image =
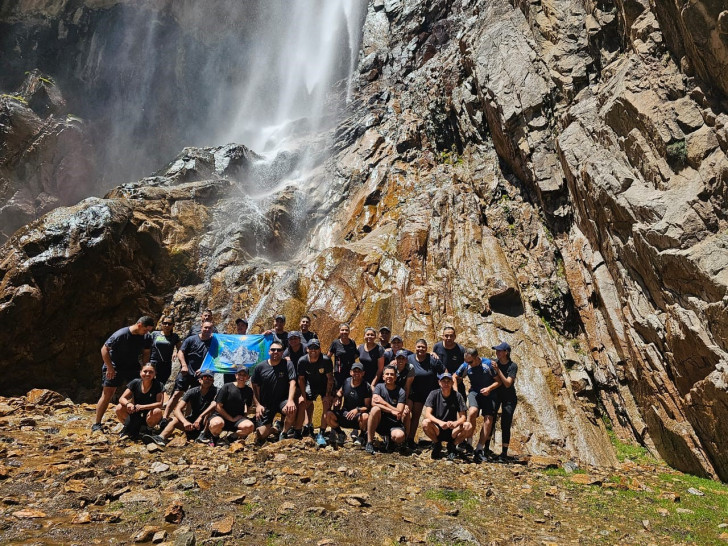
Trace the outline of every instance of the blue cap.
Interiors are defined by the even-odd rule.
[[[204,369],[206,370],[201,370],[199,371],[199,375],[200,377],[205,376],[214,377],[214,372],[208,369]]]
[[[497,345],[492,347],[493,350],[500,351],[510,351],[511,349],[510,345],[509,344],[505,342],[501,342],[501,343]]]
[[[395,356],[398,357],[402,356],[403,357],[407,358],[408,356],[407,350],[401,349],[399,350],[398,350]]]
[[[288,334],[288,338],[296,337],[300,339],[303,337],[301,332],[299,331],[290,331]]]
[[[447,371],[443,373],[438,375],[438,380],[449,379],[453,380],[453,376],[449,371],[448,373]]]

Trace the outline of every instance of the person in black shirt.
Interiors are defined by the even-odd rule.
[[[271,345],[269,351],[269,359],[256,365],[252,377],[253,396],[256,407],[256,442],[261,445],[270,435],[275,415],[280,412],[284,420],[284,430],[280,433],[282,438],[287,435],[292,437],[297,408],[295,403],[296,383],[297,376],[293,365],[288,361],[283,359],[283,346],[281,342],[275,340]]]
[[[217,394],[217,389],[213,384],[214,374],[211,370],[200,371],[199,381],[200,385],[187,390],[180,401],[175,407],[172,419],[158,435],[146,435],[142,438],[145,443],[153,442],[163,447],[165,446],[169,437],[175,429],[184,431],[188,440],[204,441],[204,433],[208,418],[215,408],[214,400]]]
[[[248,326],[248,320],[243,318],[237,318],[235,322],[236,328],[236,330],[235,334],[238,335],[245,335],[247,334]]]
[[[427,342],[423,339],[418,339],[415,346],[415,354],[408,357],[408,362],[413,365],[415,374],[410,392],[408,405],[411,405],[411,424],[408,430],[408,444],[411,449],[415,447],[415,438],[424,404],[430,392],[438,388],[438,375],[446,371],[445,367],[439,359],[428,352]]]
[[[102,366],[102,392],[96,407],[95,421],[91,428],[92,432],[103,431],[101,422],[111,400],[118,387],[138,377],[140,368],[139,363],[140,355],[143,364],[149,362],[151,351],[151,338],[149,334],[154,328],[154,321],[151,317],[143,316],[135,324],[118,330],[109,337],[101,348]]]
[[[163,391],[163,385],[155,379],[156,371],[152,363],[145,363],[140,372],[140,377],[131,381],[120,398],[115,410],[118,420],[125,424],[120,434],[120,438],[128,438],[136,440],[142,427],[145,423],[150,428],[154,428],[162,418]]]
[[[306,355],[306,346],[302,342],[302,334],[298,331],[292,331],[288,333],[288,346],[283,353],[283,357],[288,360],[297,368],[297,366],[299,359]]]
[[[342,323],[339,328],[339,338],[332,342],[327,355],[334,361],[334,376],[337,389],[343,385],[349,374],[352,365],[358,357],[357,343],[350,337],[350,328],[348,324]]]
[[[157,379],[164,385],[165,385],[171,373],[173,358],[175,354],[179,349],[181,344],[180,336],[173,331],[175,323],[173,317],[168,315],[161,318],[161,330],[151,332],[152,343],[150,361],[155,367],[157,371]]]
[[[454,375],[458,370],[464,361],[465,348],[456,342],[456,332],[453,326],[445,326],[442,331],[442,341],[437,342],[433,347],[433,351],[441,361],[449,373]],[[466,398],[464,386],[461,381],[458,385],[458,391]]]
[[[407,357],[413,353],[412,351],[403,348],[403,341],[402,337],[398,335],[391,336],[390,344],[390,348],[385,350],[384,355],[385,360],[384,365],[386,366],[394,363],[396,356],[399,351],[404,351]]]
[[[361,363],[354,363],[350,372],[350,376],[336,394],[335,408],[326,413],[326,420],[331,428],[330,441],[333,446],[337,443],[343,445],[345,437],[341,427],[361,431],[354,439],[355,445],[362,445],[367,429],[367,423],[372,401],[372,389],[370,384],[364,380],[364,371]]]
[[[437,459],[441,454],[441,441],[447,441],[448,459],[453,460],[457,455],[456,447],[471,434],[472,426],[466,419],[466,406],[465,401],[461,394],[453,389],[453,376],[448,371],[439,375],[439,382],[440,388],[431,392],[425,402],[424,419],[422,425],[423,432],[433,441],[432,458]]]
[[[315,439],[318,446],[323,448],[326,444],[325,431],[327,423],[326,414],[329,410],[333,401],[334,380],[333,375],[333,363],[329,357],[321,354],[320,343],[318,339],[314,338],[309,343],[307,347],[308,354],[299,359],[297,365],[298,383],[300,394],[298,406],[298,414],[296,422],[296,430],[300,430],[306,418],[309,434],[313,429],[312,424],[314,405],[315,400],[320,396],[323,406],[319,432]]]
[[[501,417],[502,451],[498,459],[501,461],[507,461],[511,459],[508,455],[513,417],[517,403],[517,397],[514,384],[518,369],[518,365],[511,360],[511,348],[508,343],[503,342],[498,345],[492,347],[496,352],[497,360],[495,361],[498,378],[501,383],[501,387],[495,391],[497,399],[496,415],[499,408],[501,409]]]
[[[378,341],[383,349],[389,349],[391,345],[390,346],[390,341],[391,331],[389,327],[385,326],[381,326],[379,329],[379,337]]]
[[[288,333],[285,329],[286,318],[284,315],[280,314],[275,317],[274,321],[274,325],[273,329],[267,330],[263,332],[263,335],[273,334],[279,342],[280,341],[285,351],[288,346]]]
[[[211,321],[207,321],[202,324],[200,333],[189,337],[182,342],[180,349],[177,353],[177,357],[180,364],[180,369],[175,380],[174,391],[165,410],[165,418],[167,418],[179,401],[184,392],[198,384],[198,372],[207,354],[212,341],[212,336],[214,327]]]
[[[218,438],[223,429],[234,433],[234,439],[244,441],[255,428],[254,423],[246,416],[252,405],[253,391],[247,384],[249,377],[248,368],[242,367],[235,373],[236,379],[235,383],[224,384],[220,389],[216,397],[215,412],[210,419],[209,430],[212,437],[213,444],[217,444]]]
[[[381,376],[384,366],[384,349],[376,341],[376,331],[372,328],[366,328],[364,333],[365,343],[358,346],[358,355],[359,361],[363,366],[365,374],[365,380],[373,386],[379,381],[381,381]]]
[[[299,326],[303,339],[306,344],[313,339],[318,339],[316,332],[310,330],[311,323],[311,319],[307,314],[301,317]]]
[[[405,402],[405,391],[396,385],[396,371],[394,367],[388,365],[383,372],[383,382],[376,385],[373,391],[372,406],[367,425],[368,440],[365,449],[368,454],[374,454],[373,440],[376,431],[385,438],[385,450],[389,451],[391,444],[404,446],[405,438],[405,427],[403,421],[409,412]]]

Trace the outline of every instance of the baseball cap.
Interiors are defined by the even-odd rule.
[[[306,345],[307,348],[319,348],[320,350],[320,343],[318,339],[314,338],[312,338]],[[290,338],[290,333],[289,336]]]
[[[354,362],[356,363],[353,363],[351,369],[354,369],[363,370],[364,368],[362,364],[358,362]]]
[[[385,326],[381,326],[379,329],[380,332],[385,331],[391,332],[391,329],[389,327]]]
[[[397,341],[403,341],[402,337],[399,335],[395,335],[390,338],[390,342]]]
[[[238,374],[237,373],[243,372],[248,375],[249,375],[249,371],[247,367],[244,366],[240,368],[234,373]]]
[[[299,331],[290,331],[288,334],[288,338],[296,337],[300,339],[303,337],[301,332]]]
[[[510,351],[511,349],[510,345],[509,344],[505,342],[501,342],[501,343],[497,345],[492,347],[493,350],[500,351]]]
[[[449,372],[445,372],[443,373],[438,375],[438,380],[449,379],[453,380],[453,375]]]
[[[199,377],[205,376],[214,377],[214,372],[208,369],[204,370],[201,370],[199,374],[201,376]]]
[[[398,351],[397,352],[395,356],[397,357],[401,357],[400,356],[407,358],[408,357],[408,353],[404,350],[403,349]]]
[[[280,314],[275,316],[275,321],[280,320],[284,322],[286,322],[286,317],[284,315]]]
[[[240,323],[249,324],[247,319],[243,318],[237,318],[235,322],[236,324]]]

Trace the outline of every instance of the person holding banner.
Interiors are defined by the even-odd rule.
[[[215,412],[210,420],[209,429],[214,446],[218,444],[220,433],[224,430],[232,432],[235,440],[245,440],[255,427],[253,422],[246,416],[252,405],[253,391],[247,384],[249,377],[248,368],[242,367],[235,374],[236,379],[235,383],[226,383],[220,389],[217,395]]]
[[[284,428],[281,432],[281,439],[287,436],[292,437],[297,408],[295,403],[296,383],[297,376],[296,371],[291,362],[283,359],[283,344],[279,341],[273,341],[269,347],[269,359],[256,365],[252,377],[253,396],[256,407],[256,443],[260,445],[265,442],[271,432],[274,419],[279,412],[284,420]]]
[[[213,323],[209,320],[202,323],[200,333],[188,337],[183,341],[177,356],[181,367],[176,379],[173,394],[168,403],[164,417],[167,418],[182,396],[189,388],[194,387],[198,384],[198,373],[206,356],[211,346],[214,327]]]

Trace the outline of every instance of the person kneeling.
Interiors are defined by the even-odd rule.
[[[345,437],[341,427],[352,429],[352,436],[357,429],[360,433],[353,438],[354,444],[362,446],[367,429],[368,419],[372,401],[372,389],[369,383],[364,380],[364,369],[361,363],[355,361],[350,371],[350,376],[336,394],[335,409],[325,414],[327,422],[331,428],[330,441],[332,445],[336,444],[343,445]]]
[[[457,457],[456,446],[469,436],[472,426],[466,419],[466,408],[465,401],[461,394],[453,389],[453,377],[448,371],[438,376],[440,389],[434,390],[429,394],[424,404],[425,416],[422,425],[423,432],[433,441],[432,458],[437,460],[441,455],[441,441],[447,441],[448,459],[452,460]]]
[[[405,390],[396,385],[396,368],[392,366],[386,366],[383,372],[383,383],[379,383],[375,386],[372,399],[372,407],[367,425],[368,439],[365,450],[370,454],[374,453],[373,440],[376,431],[385,438],[385,450],[390,451],[392,443],[404,447],[405,437],[405,428],[403,421],[410,411],[405,404]]]
[[[138,437],[142,426],[146,423],[147,427],[154,428],[162,418],[163,395],[164,387],[156,378],[156,369],[152,364],[148,363],[142,367],[139,378],[131,381],[120,398],[115,410],[118,419],[124,426],[120,434],[121,439],[129,438],[135,441]]]
[[[217,388],[213,385],[214,375],[210,370],[200,371],[199,380],[199,385],[186,391],[179,403],[175,406],[172,419],[158,435],[146,435],[142,438],[145,443],[155,443],[160,446],[164,447],[175,428],[181,430],[186,434],[187,439],[205,443],[209,440],[204,436],[210,414],[215,410],[215,400],[217,393]]]
[[[254,423],[246,416],[252,405],[253,391],[247,384],[249,377],[248,368],[241,368],[235,373],[235,383],[226,383],[220,388],[216,398],[215,412],[210,419],[209,428],[213,444],[217,445],[220,433],[224,430],[231,432],[233,440],[245,440],[254,429]]]

